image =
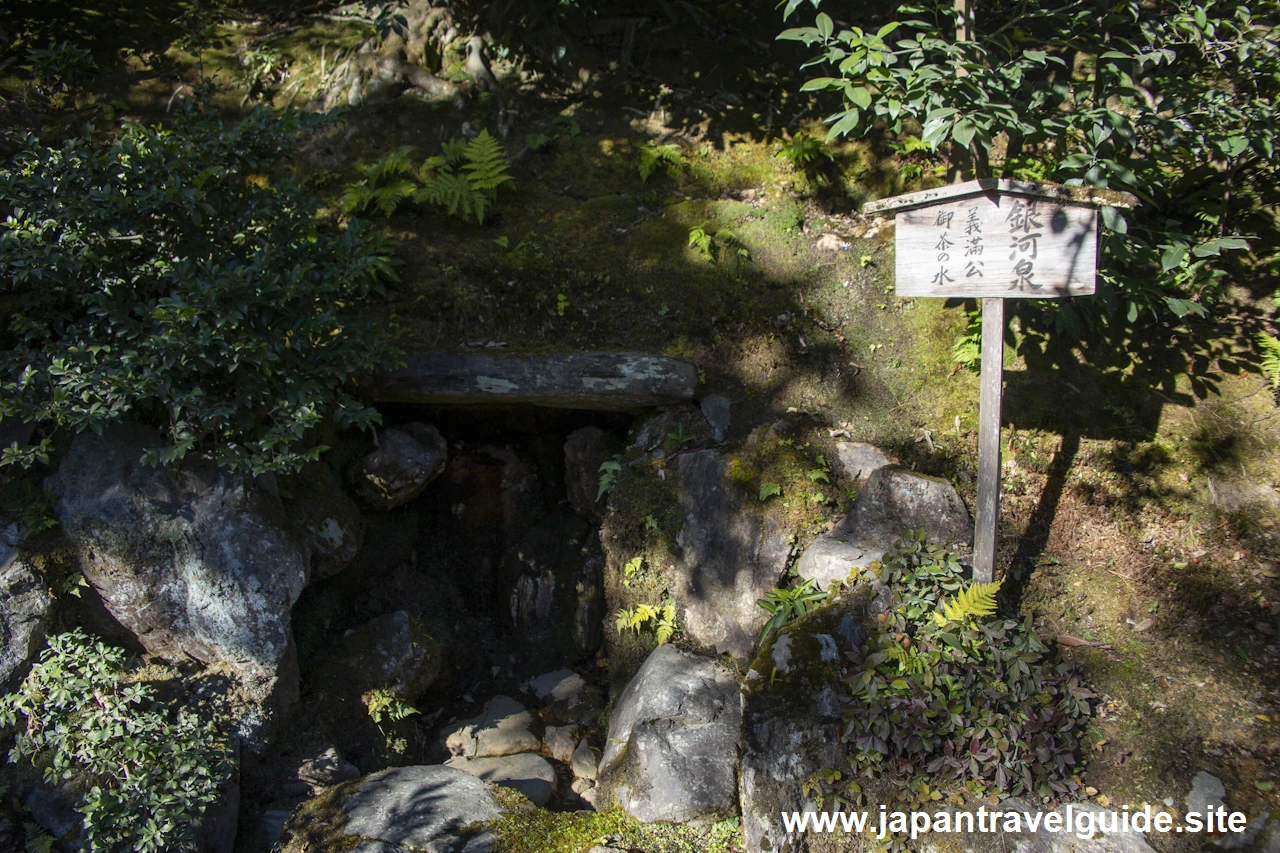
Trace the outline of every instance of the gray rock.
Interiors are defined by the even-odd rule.
[[[848,479],[859,483],[864,482],[878,469],[894,463],[891,459],[876,446],[865,442],[837,442],[836,453],[839,472]]]
[[[54,600],[40,575],[19,555],[17,548],[19,534],[15,526],[0,534],[0,693],[5,693],[14,688],[24,675],[28,664],[35,659],[44,643],[46,631],[51,618]]]
[[[561,669],[538,676],[522,687],[530,692],[544,705],[549,716],[559,722],[589,725],[594,723],[603,709],[603,698],[598,688],[589,684],[578,674],[568,669]]]
[[[1270,812],[1263,812],[1250,819],[1244,832],[1238,833],[1229,833],[1213,839],[1203,849],[1207,850],[1248,851],[1252,853],[1280,853],[1280,820]]]
[[[565,460],[565,478],[568,496],[571,506],[580,516],[590,519],[599,519],[604,502],[603,496],[598,500],[601,464],[610,460],[622,450],[620,442],[598,427],[590,426],[576,430],[569,435],[564,446]]]
[[[698,451],[679,456],[679,500],[684,511],[684,524],[677,536],[678,554],[674,567],[675,596],[685,637],[700,645],[744,660],[749,657],[767,615],[755,602],[776,587],[785,569],[790,548],[784,527],[758,502],[745,500],[742,490],[730,479],[728,461],[717,451]]]
[[[246,687],[242,694],[252,704],[238,715],[237,733],[250,753],[262,752],[273,730],[288,714],[297,696],[297,673],[290,627],[290,609],[309,581],[310,558],[306,545],[291,533],[291,523],[269,476],[255,480],[217,469],[209,460],[190,456],[175,473],[140,464],[143,450],[163,443],[154,431],[130,425],[113,425],[99,436],[89,432],[76,436],[56,475],[48,481],[56,500],[54,509],[80,568],[110,614],[149,653],[172,660],[192,659],[221,664]]]
[[[1012,849],[1013,853],[1154,853],[1153,849],[1146,841],[1143,833],[1118,831],[1104,835],[1097,834],[1091,839],[1081,839],[1072,833],[1064,832],[1052,833],[1042,829],[1034,834],[1023,833],[1018,835],[1007,834],[1006,838],[1017,843]],[[1104,813],[1105,809],[1092,803],[1071,804],[1073,812],[1089,812],[1096,815]],[[1067,806],[1058,806],[1055,811],[1065,816]],[[1029,808],[1023,807],[1025,813]]]
[[[389,689],[401,699],[410,703],[423,694],[440,674],[442,655],[438,644],[419,627],[415,625],[405,611],[396,611],[375,618],[343,637],[337,645],[325,668],[323,678],[334,685],[335,690],[357,696],[379,688]]]
[[[289,819],[293,812],[293,807],[287,808],[269,808],[264,811],[259,819],[260,832],[259,837],[261,841],[265,841],[265,849],[271,850],[280,840]]]
[[[570,763],[571,770],[576,778],[589,780],[593,781],[597,779],[598,771],[598,760],[594,751],[587,740],[583,739],[573,752]]]
[[[804,790],[803,783],[821,770],[844,765],[844,747],[840,741],[844,718],[838,697],[847,691],[842,681],[847,654],[858,659],[859,644],[867,638],[861,624],[874,621],[873,604],[862,592],[848,591],[800,622],[789,625],[766,644],[748,672],[742,690],[743,711],[741,765],[739,793],[745,849],[754,853],[780,853],[801,848],[803,841],[799,833],[788,833],[780,817],[785,812],[821,808]],[[780,660],[785,664],[785,677],[769,677]],[[833,645],[838,655],[827,653]]]
[[[947,481],[917,473],[896,465],[889,465],[875,470],[859,494],[852,510],[836,527],[816,539],[806,550],[797,566],[797,572],[801,578],[815,581],[821,588],[847,579],[852,570],[864,568],[882,557],[886,550],[906,531],[923,530],[930,541],[971,545],[973,530],[968,513],[954,487]]]
[[[713,395],[704,398],[700,404],[701,410],[708,423],[712,428],[715,442],[720,443],[726,441],[731,421],[731,402],[727,397]]]
[[[1201,770],[1193,777],[1191,789],[1185,798],[1186,811],[1203,813],[1206,808],[1215,808],[1225,805],[1226,790],[1222,781],[1206,771]]]
[[[573,757],[576,742],[575,738],[577,726],[548,726],[544,734],[543,743],[546,750],[552,758],[568,765]]]
[[[615,801],[629,814],[643,822],[663,821],[683,822],[702,817],[731,814],[737,806],[736,775],[741,708],[737,681],[709,658],[688,654],[668,644],[655,649],[625,689],[613,710],[606,748],[599,770],[600,805],[610,806]]]
[[[583,353],[494,357],[480,354],[431,354],[408,355],[405,367],[382,374],[373,388],[376,401],[437,405],[442,404],[530,404],[548,407],[613,411],[626,411],[692,399],[697,385],[697,367],[691,363],[667,357],[633,353]]]
[[[43,783],[37,785],[30,790],[24,800],[24,804],[32,820],[46,832],[58,839],[71,840],[79,836],[83,828],[83,818],[75,809],[77,797],[63,787],[51,787]]]
[[[486,781],[516,790],[528,798],[535,806],[545,807],[555,793],[556,781],[555,769],[544,757],[530,753],[521,753],[507,756],[480,758],[466,758],[456,757],[447,761],[446,765],[463,771]]]
[[[330,746],[314,758],[308,759],[299,766],[296,775],[297,779],[314,789],[332,786],[359,778],[360,772],[356,767],[342,757],[334,747]]]
[[[368,454],[353,467],[351,475],[358,496],[371,507],[378,510],[388,510],[403,505],[422,493],[426,487],[444,468],[447,461],[447,444],[435,428],[427,425],[414,425],[413,429],[386,429],[379,437],[379,447]]]
[[[322,463],[313,463],[294,476],[289,485],[292,498],[286,501],[288,512],[293,516],[310,551],[312,578],[317,579],[330,577],[340,572],[355,559],[364,540],[366,526],[357,506],[343,491],[328,466]]]
[[[531,730],[534,724],[533,716],[518,701],[506,696],[497,696],[490,700],[479,716],[455,724],[445,729],[442,736],[445,747],[452,756],[468,758],[500,756],[537,751],[540,745],[539,740]]]
[[[488,830],[468,835],[463,843],[462,831],[473,824],[499,819],[501,812],[486,784],[478,778],[463,771],[443,766],[410,766],[385,770],[368,776],[343,806],[347,819],[343,832],[368,841],[379,841],[402,848],[436,851],[452,850],[458,853],[489,853],[496,838]]]

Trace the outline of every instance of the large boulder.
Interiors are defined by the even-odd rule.
[[[0,693],[6,692],[14,687],[43,645],[46,631],[51,617],[54,599],[41,577],[20,555],[18,549],[20,534],[15,525],[0,532]]]
[[[600,466],[622,451],[621,443],[602,429],[592,426],[577,429],[569,435],[564,446],[565,462],[565,479],[568,498],[575,512],[587,519],[598,519],[603,505],[603,495],[598,502],[600,475]]]
[[[419,850],[458,853],[490,853],[496,840],[493,833],[478,826],[497,819],[503,814],[485,781],[463,771],[442,765],[398,767],[382,771],[303,805],[290,816],[280,841],[283,853],[337,853],[351,849],[354,835],[358,850],[385,851]]]
[[[355,559],[364,541],[366,524],[355,502],[344,493],[329,467],[322,463],[312,463],[292,478],[289,487],[292,497],[286,501],[286,506],[310,551],[312,579],[328,578],[339,573]]]
[[[817,611],[784,627],[764,647],[748,672],[743,687],[742,755],[739,793],[745,849],[751,853],[780,853],[800,849],[803,833],[788,831],[780,816],[785,812],[822,808],[814,798],[814,782],[821,770],[841,768],[845,763],[845,747],[840,740],[843,722],[839,697],[847,692],[841,679],[861,658],[861,647],[867,636],[863,625],[871,620],[875,604],[864,590],[852,590]]]
[[[540,747],[540,740],[532,730],[535,724],[533,715],[520,703],[508,696],[497,696],[486,703],[483,712],[476,717],[453,724],[444,730],[441,738],[446,750],[453,756],[467,758],[495,757],[526,752],[536,752]]]
[[[520,753],[512,755],[480,758],[453,757],[446,762],[446,766],[458,769],[491,783],[519,791],[536,806],[543,807],[549,803],[555,792],[557,779],[555,769],[544,757],[530,753]]]
[[[447,460],[447,443],[433,426],[422,424],[411,424],[401,429],[386,429],[379,437],[379,446],[354,465],[350,476],[359,498],[375,510],[388,510],[403,505],[422,493],[426,487],[445,467]]]
[[[605,751],[598,770],[600,795],[596,802],[604,809],[615,803],[641,822],[683,822],[702,817],[727,815],[737,810],[736,775],[741,709],[738,682],[713,660],[679,650],[668,644],[654,651],[624,690],[613,711]]]
[[[971,545],[973,532],[969,514],[954,487],[947,481],[917,473],[898,465],[887,465],[874,471],[859,494],[850,513],[829,532],[819,537],[806,549],[797,566],[799,576],[822,587],[847,579],[851,571],[864,568],[880,558],[905,531],[923,530],[930,541]]]
[[[344,636],[337,645],[333,654],[322,668],[324,680],[332,685],[333,692],[361,695],[376,689],[389,689],[401,700],[412,702],[422,695],[441,672],[442,654],[439,645],[403,611],[395,611],[375,618]]]
[[[269,478],[253,479],[217,469],[208,459],[190,457],[174,472],[140,463],[144,450],[162,444],[158,433],[137,426],[119,425],[77,437],[49,485],[55,498],[54,510],[77,556],[79,567],[109,613],[149,653],[172,660],[193,660],[220,665],[244,687],[239,693],[255,706],[241,713],[238,733],[249,752],[260,753],[275,725],[288,713],[297,695],[297,672],[290,627],[290,609],[309,581],[310,555],[305,543],[291,532],[291,523]]]
[[[677,537],[678,553],[674,568],[676,601],[680,609],[680,624],[686,637],[701,646],[745,660],[749,658],[758,635],[768,617],[756,602],[777,585],[785,570],[790,548],[784,526],[758,502],[745,500],[743,491],[731,480],[728,460],[720,453],[708,450],[683,454],[678,458],[679,500],[684,512],[684,523]]]

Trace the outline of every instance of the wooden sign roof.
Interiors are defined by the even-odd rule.
[[[866,203],[863,208],[863,214],[881,213],[935,204],[988,193],[1022,196],[1101,207],[1133,208],[1138,200],[1131,194],[1113,190],[1064,185],[1042,182],[1026,182],[1000,178],[983,178],[977,180],[920,191]]]

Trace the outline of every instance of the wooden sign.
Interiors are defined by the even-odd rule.
[[[1137,200],[1127,193],[998,179],[982,179],[865,204],[863,213],[895,212],[896,294],[901,297],[982,298],[982,327],[978,454],[978,485],[974,543],[974,579],[983,583],[993,581],[1000,499],[1000,422],[1005,298],[1061,298],[1095,293],[1098,217],[1100,206],[1132,207]]]

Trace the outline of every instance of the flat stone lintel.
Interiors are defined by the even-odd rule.
[[[426,354],[408,355],[405,366],[379,376],[374,389],[376,402],[430,405],[533,405],[556,408],[620,411],[670,404],[693,398],[698,380],[696,364],[668,357],[636,353],[580,353],[542,355]]]

